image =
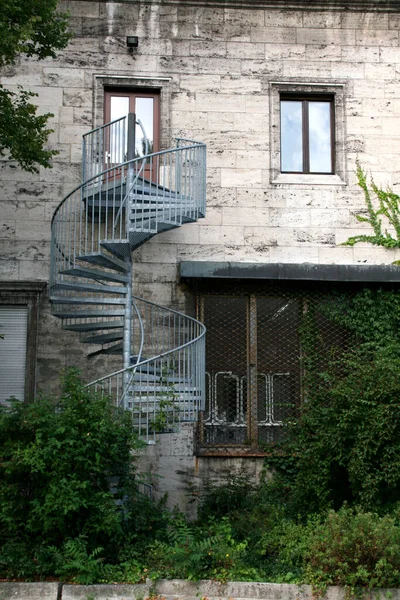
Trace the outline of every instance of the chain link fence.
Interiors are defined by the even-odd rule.
[[[288,421],[296,420],[302,403],[307,402],[307,390],[312,381],[309,371],[322,372],[350,346],[351,336],[336,317],[348,300],[362,288],[358,285],[326,284],[315,282],[278,282],[270,281],[242,283],[233,281],[216,283],[203,281],[198,284],[198,313],[207,328],[206,347],[206,376],[207,396],[206,409],[199,427],[199,446],[204,448],[223,447],[262,448],[271,443],[282,441]]]

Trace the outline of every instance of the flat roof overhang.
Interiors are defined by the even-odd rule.
[[[299,264],[285,263],[256,263],[234,262],[188,261],[184,261],[179,264],[179,271],[181,279],[253,279],[316,281],[361,282],[400,283],[400,266],[386,265],[349,265],[313,264],[303,263]]]

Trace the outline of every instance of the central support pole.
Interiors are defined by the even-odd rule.
[[[132,262],[131,257],[125,257],[124,261],[127,269],[126,275],[127,273],[128,280],[126,285],[127,287],[125,313],[124,319],[123,342],[123,366],[125,369],[131,366],[131,357],[132,349],[131,345],[132,341]],[[126,403],[128,395],[128,390],[131,380],[131,371],[124,372],[123,383],[124,388],[123,392],[124,402]]]
[[[136,116],[133,112],[127,115],[127,160],[130,161],[127,166],[126,181],[125,215],[126,231],[126,238],[129,243],[129,216],[131,212],[131,197],[132,193],[131,188],[134,182],[135,156],[135,138]],[[132,344],[132,260],[130,255],[124,258],[128,280],[126,285],[127,289],[124,322],[123,345],[123,368],[126,369],[131,366]],[[124,388],[123,395],[126,401],[131,378],[131,372],[127,371],[124,375]]]

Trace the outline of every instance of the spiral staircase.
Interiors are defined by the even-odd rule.
[[[83,139],[83,183],[70,193],[56,209],[52,222],[50,297],[53,314],[62,320],[62,328],[76,332],[91,357],[105,356],[104,361],[98,361],[106,371],[109,360],[105,355],[120,355],[121,368],[110,373],[105,373],[87,385],[99,393],[108,395],[117,406],[130,411],[133,426],[144,440],[152,444],[158,432],[176,430],[181,422],[196,422],[199,411],[204,409],[205,395],[205,328],[198,320],[132,295],[132,253],[156,234],[194,221],[205,215],[205,144],[178,138],[176,148],[149,154],[144,128],[145,156],[138,156],[135,133],[140,122],[131,114],[87,133]]]

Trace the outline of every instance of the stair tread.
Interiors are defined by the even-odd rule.
[[[88,291],[98,293],[105,293],[126,294],[128,290],[126,286],[112,285],[92,284],[88,283],[72,282],[68,281],[55,283],[51,291],[56,290]]]
[[[81,255],[77,257],[79,260],[83,260],[90,263],[99,265],[124,273],[129,271],[130,266],[129,266],[121,260],[113,256],[108,256],[102,253],[88,253],[90,254]]]
[[[94,335],[85,337],[80,340],[82,343],[97,344],[101,344],[105,343],[119,340],[123,339],[123,333],[124,332],[120,331],[110,333]]]
[[[107,310],[95,311],[83,310],[81,311],[59,312],[54,313],[57,317],[66,319],[71,318],[96,318],[105,317],[124,316],[125,312],[124,310],[118,310],[112,311]]]
[[[62,274],[88,278],[98,280],[106,280],[119,282],[124,283],[128,283],[128,277],[122,274],[110,273],[82,267],[78,266],[73,267],[59,272]]]
[[[114,345],[115,346],[110,346],[105,349],[103,348],[92,352],[88,354],[89,359],[90,358],[94,358],[92,357],[103,354],[112,354],[121,353],[123,345],[122,342]],[[117,347],[117,353],[115,350]]]
[[[116,320],[114,321],[92,322],[87,323],[83,323],[63,324],[63,329],[73,331],[79,331],[83,332],[99,330],[123,328],[124,323],[123,320]]]
[[[88,297],[82,296],[83,297],[62,296],[58,297],[54,295],[51,299],[52,303],[59,304],[78,304],[113,305],[126,305],[126,302],[125,298],[114,298],[106,297],[102,298],[96,297]]]

